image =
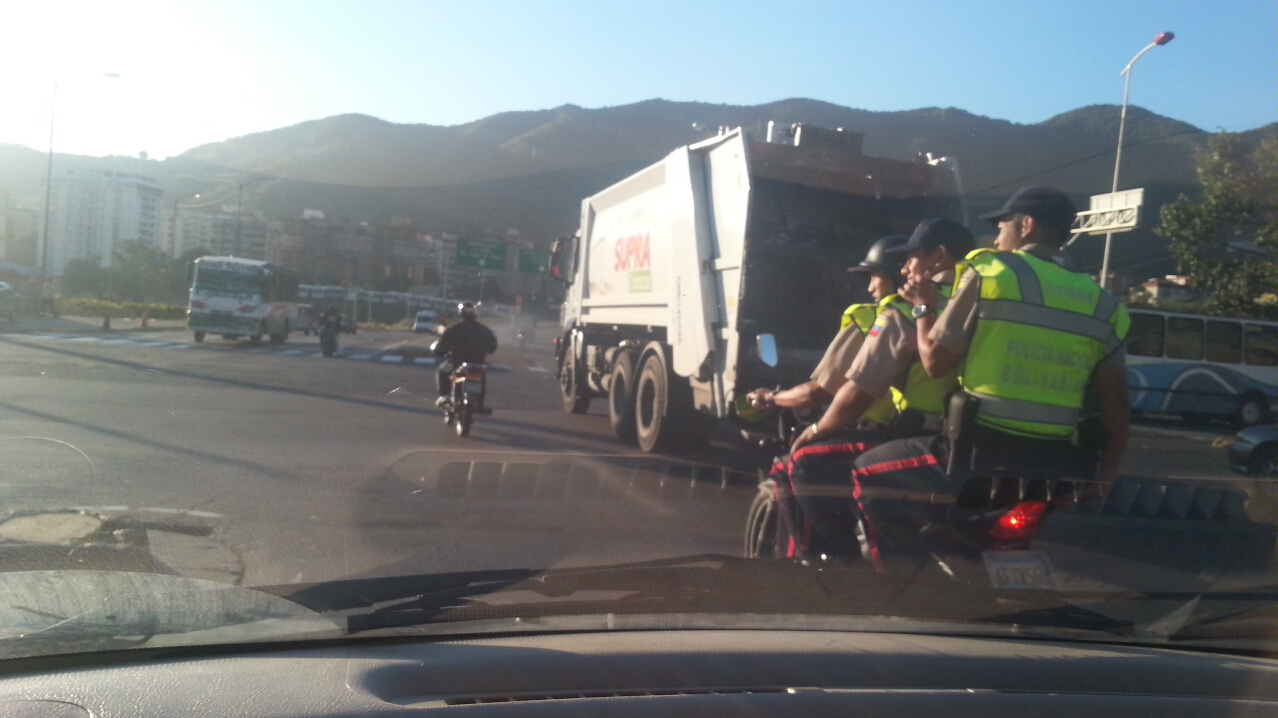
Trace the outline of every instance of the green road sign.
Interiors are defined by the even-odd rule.
[[[548,272],[552,254],[547,251],[539,251],[535,250],[521,249],[519,254],[518,265],[518,271],[521,273],[536,274],[544,274]]]
[[[457,241],[456,266],[480,270],[505,271],[506,267],[507,248],[505,244],[498,243],[464,240]]]

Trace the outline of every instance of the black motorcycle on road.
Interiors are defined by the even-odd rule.
[[[451,373],[452,390],[448,398],[441,406],[444,412],[445,424],[453,425],[458,437],[468,437],[475,415],[489,415],[493,412],[484,405],[486,393],[486,381],[487,365],[478,363],[463,363]]]

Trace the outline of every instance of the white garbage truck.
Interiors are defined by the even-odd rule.
[[[564,409],[586,414],[593,398],[606,397],[612,429],[621,440],[636,441],[644,451],[685,452],[703,446],[721,420],[738,420],[735,401],[754,388],[804,382],[838,329],[843,309],[864,297],[864,282],[845,270],[861,260],[872,241],[889,234],[909,234],[920,219],[953,213],[956,197],[947,175],[925,159],[907,161],[870,157],[862,152],[862,134],[802,125],[783,127],[769,122],[765,138],[757,142],[744,129],[722,129],[716,137],[674,150],[664,159],[583,200],[579,231],[555,241],[550,275],[567,285],[555,344]]]

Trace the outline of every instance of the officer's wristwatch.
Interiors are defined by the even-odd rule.
[[[929,305],[919,305],[912,308],[912,316],[917,319],[927,316],[935,316],[936,312],[935,308]]]

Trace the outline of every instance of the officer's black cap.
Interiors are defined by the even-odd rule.
[[[999,222],[1012,215],[1023,214],[1032,217],[1038,221],[1067,231],[1073,223],[1077,214],[1077,208],[1067,195],[1053,188],[1042,186],[1030,186],[1021,189],[1011,196],[1000,210],[980,215],[996,227]]]
[[[932,251],[943,245],[953,257],[964,257],[975,248],[975,239],[969,230],[960,223],[944,218],[932,218],[921,221],[906,243],[888,250],[891,253],[907,253],[917,249]]]

